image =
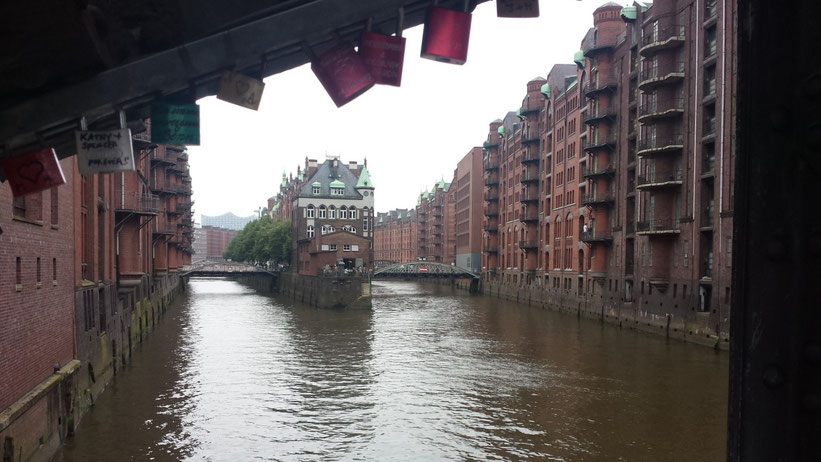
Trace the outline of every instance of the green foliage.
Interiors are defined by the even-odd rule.
[[[290,220],[271,219],[270,217],[262,217],[247,224],[231,241],[223,255],[224,258],[240,262],[264,263],[270,261],[275,263],[280,262],[289,262],[291,254],[291,224]]]

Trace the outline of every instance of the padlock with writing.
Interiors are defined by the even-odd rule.
[[[400,86],[402,73],[406,38],[402,37],[403,19],[404,13],[401,7],[399,13],[396,36],[375,33],[370,30],[370,20],[368,29],[362,32],[359,49],[359,53],[362,57],[367,68],[377,84]]]
[[[311,69],[325,89],[337,107],[340,107],[354,99],[372,87],[375,82],[373,77],[368,70],[362,58],[354,49],[351,43],[344,40],[337,40],[331,47],[317,56],[305,46],[311,58]]]
[[[454,64],[465,64],[467,57],[472,15],[468,12],[469,0],[465,1],[464,11],[457,11],[436,6],[436,2],[428,9],[424,27],[421,57]]]

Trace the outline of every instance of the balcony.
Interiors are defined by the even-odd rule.
[[[159,197],[156,195],[142,195],[136,192],[129,192],[123,193],[121,189],[117,188],[114,198],[114,206],[115,212],[129,213],[141,215],[157,215],[159,207]]]
[[[539,162],[540,158],[538,154],[537,150],[525,150],[521,156],[520,161],[522,164],[535,163]]]
[[[608,91],[615,91],[618,86],[618,81],[614,79],[599,79],[599,82],[588,82],[583,86],[583,90],[587,98],[594,98],[599,94]]]
[[[612,243],[613,239],[611,231],[599,230],[594,229],[587,232],[583,232],[581,236],[581,241],[588,244],[599,243],[608,244]]]
[[[498,246],[494,246],[486,246],[483,250],[485,253],[492,254],[498,253]]]
[[[151,184],[151,188],[153,192],[160,194],[176,194],[176,185],[172,185],[168,183],[160,181],[156,181]]]
[[[616,42],[614,37],[612,40],[592,40],[585,43],[582,49],[584,57],[592,57],[599,53],[612,51],[614,49]]]
[[[671,64],[645,67],[640,74],[640,78],[639,89],[643,91],[647,91],[659,86],[671,84],[677,84],[684,79],[684,61],[678,61]]]
[[[616,118],[617,113],[615,107],[610,105],[598,105],[594,108],[587,111],[584,117],[584,124],[593,125],[604,121],[611,122]]]
[[[581,196],[581,201],[582,205],[587,205],[591,206],[602,205],[612,206],[615,200],[614,195],[611,191],[606,193],[599,193],[585,194]]]
[[[685,27],[682,25],[675,25],[660,29],[654,33],[648,34],[642,38],[642,46],[639,51],[642,56],[650,56],[662,50],[673,48],[680,46],[684,43],[685,37]]]
[[[167,219],[161,215],[156,218],[156,225],[153,229],[152,234],[156,236],[171,236],[176,235],[177,228],[176,225],[169,223]]]
[[[486,207],[484,211],[484,215],[488,217],[498,217],[499,213],[499,209],[498,205],[490,205]]]
[[[484,185],[488,187],[492,186],[496,186],[499,184],[499,180],[497,176],[493,175],[495,176],[491,176],[484,179]]]
[[[607,164],[605,165],[587,165],[583,166],[582,170],[582,174],[584,178],[594,178],[604,176],[615,176],[615,168],[613,164]]]
[[[526,203],[531,202],[537,202],[540,200],[540,196],[538,192],[529,191],[525,191],[521,193],[519,198],[520,202]]]
[[[638,119],[640,123],[645,123],[649,121],[664,118],[679,116],[683,114],[684,106],[684,102],[682,98],[674,98],[660,101],[646,101],[640,106]]]
[[[522,133],[521,140],[522,145],[534,144],[538,144],[540,140],[539,136],[538,134],[526,133]]]
[[[674,186],[682,186],[682,169],[676,169],[675,171],[659,172],[650,172],[644,175],[638,175],[636,189],[647,189],[673,187]]]
[[[520,221],[527,223],[531,223],[538,222],[539,220],[539,216],[538,211],[532,211],[528,212],[525,212],[520,215]]]
[[[540,177],[538,173],[539,172],[528,172],[530,173],[524,172],[520,177],[520,182],[523,183],[538,183]]]
[[[491,149],[496,148],[500,145],[499,144],[498,142],[486,141],[483,144],[483,149],[487,150]]]
[[[615,150],[617,138],[614,134],[609,136],[597,136],[587,137],[584,141],[582,146],[585,151],[590,151],[590,152],[606,148],[611,150]]]
[[[528,98],[528,102],[520,108],[520,114],[523,116],[527,116],[537,114],[542,110],[541,100],[539,103],[530,102]]]
[[[519,247],[520,249],[529,250],[534,250],[538,249],[539,245],[537,240],[520,240],[519,243]]]
[[[498,225],[489,224],[485,224],[483,227],[483,231],[490,233],[497,233],[498,231]]]
[[[499,197],[499,196],[498,192],[488,193],[486,192],[483,197],[484,201],[488,202],[497,201],[498,201]]]
[[[713,178],[715,174],[715,156],[704,156],[702,160],[701,178],[704,179]]]
[[[664,235],[679,234],[680,232],[678,221],[677,219],[669,218],[663,219],[654,219],[637,222],[637,234],[642,235]]]
[[[488,160],[484,160],[483,163],[483,169],[486,171],[495,171],[499,169],[499,165],[496,163],[492,162]]]
[[[638,147],[637,155],[641,157],[651,157],[656,155],[674,152],[680,152],[683,148],[683,134],[673,134],[666,136],[659,136],[651,138],[645,138],[640,141]]]
[[[155,150],[152,155],[151,160],[151,164],[152,168],[155,167],[167,166],[176,164],[177,154],[163,150]]]

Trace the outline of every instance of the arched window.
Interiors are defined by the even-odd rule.
[[[560,223],[560,219],[557,215],[554,221],[554,239],[558,240],[560,237],[560,230],[561,228]]]
[[[569,212],[566,217],[565,228],[565,237],[569,237],[572,236],[573,230],[572,228],[573,220],[572,216]]]
[[[324,205],[322,205],[319,207],[318,214],[318,218],[322,219],[326,218],[326,209]]]
[[[329,207],[328,214],[328,218],[331,219],[336,219],[336,209],[333,205]]]
[[[315,229],[313,225],[308,225],[307,230],[307,237],[309,238],[313,238],[315,233]]]
[[[310,203],[307,207],[306,212],[306,217],[309,218],[314,218],[315,216],[315,209],[313,205],[311,204]]]
[[[356,232],[356,228],[353,226],[349,226],[349,227],[348,231],[355,234]]]
[[[345,206],[341,206],[339,212],[339,218],[342,219],[347,219],[347,209]]]
[[[350,206],[349,209],[349,218],[352,219],[357,219],[358,217],[357,210],[355,206]]]

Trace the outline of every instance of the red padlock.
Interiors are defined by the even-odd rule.
[[[12,193],[15,197],[40,191],[65,183],[65,178],[54,148],[44,148],[39,150],[8,158],[3,163],[3,169],[12,189]]]
[[[391,85],[399,87],[401,82],[406,38],[402,37],[403,12],[400,8],[397,32],[396,36],[378,34],[370,31],[370,27],[362,32],[359,51],[369,71],[377,84]]]
[[[471,17],[470,13],[452,10],[435,6],[431,6],[428,10],[425,23],[422,44],[421,57],[454,64],[464,64],[467,58],[468,46],[470,33]],[[467,10],[468,2],[464,2]]]
[[[310,67],[338,108],[354,99],[372,87],[375,82],[368,70],[362,58],[354,49],[350,43],[340,40],[329,49],[313,59]]]

